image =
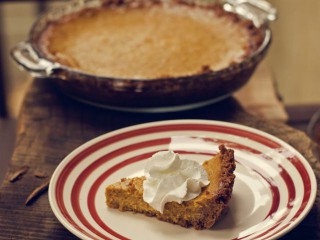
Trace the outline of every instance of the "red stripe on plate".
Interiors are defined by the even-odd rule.
[[[302,202],[298,210],[295,215],[291,218],[289,222],[272,234],[275,235],[277,234],[292,224],[292,222],[296,220],[301,214],[304,210],[307,204],[311,194],[311,182],[310,177],[308,173],[305,168],[301,162],[298,157],[294,156],[295,157],[288,158],[295,166],[299,172],[302,178],[303,183],[304,187],[304,193]]]
[[[311,182],[310,177],[308,173],[300,160],[296,156],[294,157],[289,159],[296,167],[300,174],[302,178],[305,191],[303,192],[305,193],[303,197],[302,204],[300,208],[293,218],[291,219],[293,220],[297,218],[301,213],[307,204],[309,197],[310,199],[311,191]]]
[[[278,207],[279,209],[280,197],[279,189],[274,183],[274,179],[273,181],[272,177],[267,178],[262,174],[256,170],[252,170],[255,172],[263,179],[268,183],[271,190],[272,196],[273,202],[272,200],[272,205],[268,213],[265,218],[266,219],[272,214],[277,211]]]
[[[288,216],[290,212],[290,208],[291,210],[293,206],[292,204],[296,197],[296,193],[293,181],[292,179],[286,170],[281,166],[280,176],[284,179],[287,188],[288,194],[288,200],[286,208],[286,211],[280,219],[271,226],[267,230],[256,236],[253,236],[257,239],[262,237],[268,234],[269,233],[281,224]],[[239,238],[239,240],[253,235],[254,234],[250,234],[243,237]],[[268,218],[272,218],[273,217],[271,213],[269,217],[268,215]]]

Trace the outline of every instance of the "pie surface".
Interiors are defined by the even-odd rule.
[[[186,5],[166,6],[158,4],[145,7],[134,8],[123,6],[83,11],[72,16],[66,16],[60,20],[51,24],[42,34],[41,43],[43,50],[53,59],[65,65],[87,73],[103,76],[137,79],[153,79],[165,77],[175,77],[192,75],[208,70],[217,70],[227,67],[232,63],[241,61],[248,53],[250,46],[250,34],[245,25],[238,19],[227,14],[220,14],[212,9],[198,8]]]

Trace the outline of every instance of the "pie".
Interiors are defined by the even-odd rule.
[[[162,214],[158,211],[154,209],[147,203],[143,199],[143,182],[146,177],[124,178],[120,181],[110,185],[106,189],[105,193],[106,197],[106,203],[108,207],[118,209],[121,211],[131,211],[136,213],[140,213],[157,218],[163,221],[179,225],[183,227],[192,227],[199,230],[211,228],[217,221],[226,209],[231,196],[235,177],[234,173],[235,167],[234,153],[232,149],[228,149],[223,145],[219,145],[220,152],[209,160],[204,162],[203,166],[207,173],[210,184],[203,188],[201,193],[195,198],[191,200],[180,203],[174,202],[170,202],[166,203]]]
[[[241,61],[254,52],[261,44],[263,37],[261,32],[250,21],[241,19],[235,14],[226,12],[219,6],[198,6],[194,4],[180,1],[134,0],[119,1],[115,0],[105,1],[104,6],[99,8],[88,8],[75,13],[68,14],[57,20],[51,22],[42,33],[40,37],[40,49],[50,59],[73,69],[99,76],[129,79],[156,79],[160,78],[189,76],[208,71],[220,70]]]

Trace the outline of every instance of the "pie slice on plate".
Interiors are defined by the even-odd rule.
[[[202,188],[200,195],[190,201],[185,201],[180,204],[176,202],[170,202],[166,203],[162,214],[143,200],[143,182],[146,177],[124,178],[120,181],[108,186],[105,191],[107,207],[118,209],[121,211],[130,211],[144,214],[148,216],[156,217],[160,220],[186,227],[192,227],[196,229],[208,229],[212,227],[220,217],[226,208],[231,196],[235,177],[234,173],[235,167],[234,153],[232,149],[228,149],[222,144],[219,148],[220,152],[209,160],[205,161],[202,166],[207,173],[210,182],[208,186]]]

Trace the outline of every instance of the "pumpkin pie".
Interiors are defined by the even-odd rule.
[[[120,181],[110,185],[106,189],[105,193],[107,207],[118,209],[121,211],[131,211],[137,213],[141,213],[151,217],[155,217],[163,221],[179,225],[183,227],[192,227],[196,229],[208,229],[213,226],[224,212],[231,197],[235,177],[234,173],[235,167],[234,153],[232,149],[228,149],[223,145],[219,146],[220,152],[209,160],[205,161],[202,166],[206,171],[210,182],[208,186],[202,188],[200,195],[190,201],[185,201],[180,204],[176,202],[169,202],[165,204],[163,214],[156,210],[143,200],[143,182],[146,177],[124,178]]]
[[[130,79],[156,79],[160,78],[189,76],[208,71],[217,71],[228,67],[234,63],[240,62],[254,52],[260,45],[263,39],[262,33],[249,21],[242,19],[235,14],[225,12],[221,6],[198,6],[186,1],[130,0],[123,1],[113,0],[107,0],[102,7],[84,9],[78,12],[67,14],[60,19],[50,23],[42,33],[39,40],[42,52],[50,59],[76,70],[99,76]]]

